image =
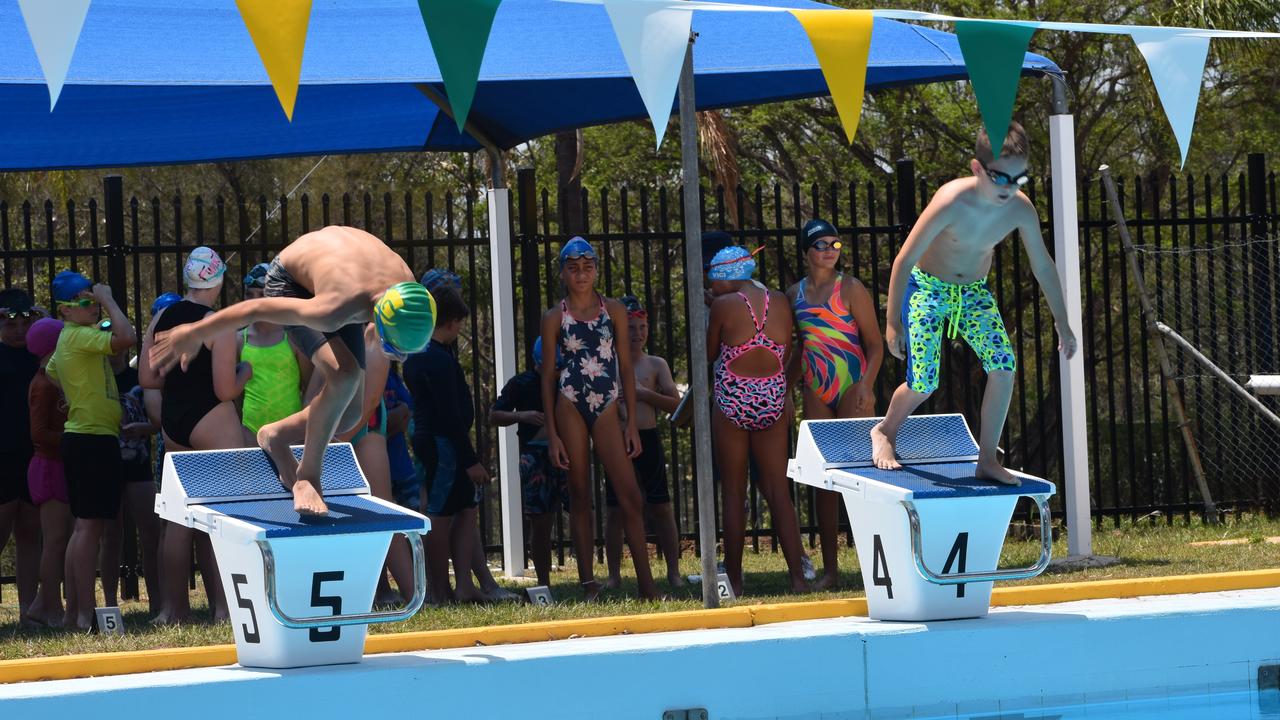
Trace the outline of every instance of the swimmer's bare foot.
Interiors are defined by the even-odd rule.
[[[584,602],[595,602],[603,589],[601,583],[595,580],[582,583],[584,595]]]
[[[187,618],[178,616],[178,615],[167,610],[163,610],[154,618],[149,623],[154,626],[176,625],[183,624]]]
[[[839,577],[837,572],[824,572],[823,577],[813,586],[818,590],[829,590],[836,589],[839,585]]]
[[[994,460],[984,460],[980,458],[977,465],[975,474],[977,478],[993,481],[1007,485],[1018,486],[1022,484],[1021,479]]]
[[[328,515],[328,509],[320,493],[316,490],[316,486],[310,480],[297,479],[293,484],[291,490],[294,497],[294,508],[300,515],[315,516],[323,516]]]
[[[683,575],[681,575],[678,569],[673,573],[669,571],[667,578],[668,583],[671,587],[676,588],[682,587],[688,584]]]
[[[902,468],[901,463],[897,460],[895,444],[896,438],[889,435],[882,429],[882,422],[872,427],[870,434],[872,445],[872,462],[878,468],[888,470],[896,470]]]
[[[281,484],[287,489],[291,489],[296,481],[298,463],[289,445],[274,429],[272,425],[266,425],[259,429],[256,438],[258,445],[270,458],[279,476]]]
[[[604,587],[610,589],[615,589],[620,588],[622,584],[620,576],[610,575],[606,579],[604,583]]]

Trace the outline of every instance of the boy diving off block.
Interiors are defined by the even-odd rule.
[[[979,131],[970,167],[974,177],[958,178],[941,187],[922,213],[893,263],[888,295],[885,340],[892,355],[906,361],[906,382],[895,390],[884,419],[871,430],[874,464],[881,469],[900,469],[895,450],[896,435],[904,420],[938,388],[940,353],[943,339],[961,336],[977,354],[988,377],[982,405],[977,477],[1017,486],[1021,482],[998,462],[997,447],[1011,400],[1016,359],[998,309],[986,283],[996,246],[1015,229],[1022,238],[1031,270],[1040,285],[1056,323],[1060,350],[1069,359],[1077,350],[1077,340],[1067,321],[1065,302],[1054,264],[1045,247],[1036,208],[1019,188],[1027,182],[1028,140],[1021,125],[1012,122],[998,159],[984,128]]]
[[[361,419],[365,361],[364,327],[372,320],[382,341],[382,352],[398,362],[425,348],[435,325],[435,302],[399,255],[372,234],[354,228],[333,226],[303,235],[281,251],[271,263],[265,278],[264,297],[235,304],[197,321],[157,335],[150,356],[151,363],[161,374],[179,363],[184,370],[209,338],[260,321],[283,325],[296,346],[311,359],[325,383],[316,398],[298,413],[259,428],[256,440],[275,465],[283,485],[292,491],[296,512],[306,515],[326,515],[328,510],[321,495],[320,471],[326,446],[338,431],[350,431]],[[301,462],[296,462],[289,445],[305,443]]]

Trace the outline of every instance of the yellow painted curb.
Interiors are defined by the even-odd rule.
[[[477,628],[370,635],[366,641],[365,653],[374,654],[535,642],[573,638],[708,629],[739,628],[782,622],[867,615],[865,597],[821,601],[734,606],[729,608],[593,618]],[[1211,592],[1280,587],[1280,569],[996,588],[992,593],[992,606],[1049,604],[1080,600]],[[235,664],[235,645],[220,645],[196,648],[163,649],[0,661],[0,683],[94,677]]]

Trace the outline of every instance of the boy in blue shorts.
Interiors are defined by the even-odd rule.
[[[970,167],[974,176],[951,180],[936,193],[915,224],[893,264],[887,302],[886,343],[893,356],[907,360],[906,382],[896,389],[884,419],[871,432],[874,465],[882,469],[901,468],[895,453],[896,435],[903,422],[938,386],[942,339],[961,336],[977,354],[988,377],[982,406],[977,477],[1007,484],[1020,485],[1018,478],[1001,465],[996,450],[1011,401],[1016,360],[998,308],[985,283],[996,247],[1008,235],[1017,230],[1023,241],[1030,267],[1042,289],[1057,326],[1060,350],[1068,359],[1077,352],[1077,340],[1067,321],[1066,306],[1054,264],[1045,247],[1036,208],[1019,188],[1027,182],[1028,143],[1024,128],[1013,122],[997,158],[984,128],[979,131]]]

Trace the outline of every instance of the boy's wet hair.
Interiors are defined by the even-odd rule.
[[[464,319],[470,315],[470,309],[458,289],[450,286],[442,286],[431,293],[436,303],[436,326],[442,326],[454,321]]]
[[[1015,121],[1011,121],[1000,153],[1001,157],[1009,156],[1025,158],[1029,157],[1029,143],[1024,127]],[[980,125],[977,135],[975,146],[975,158],[985,165],[989,164],[995,160],[992,146],[985,127]]]

